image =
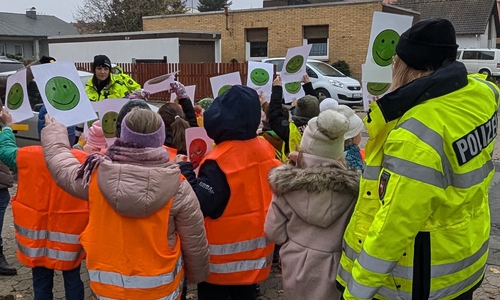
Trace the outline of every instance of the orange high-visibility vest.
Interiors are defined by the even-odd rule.
[[[231,191],[229,201],[225,210],[221,217],[215,220],[209,217],[205,217],[205,227],[210,249],[210,275],[206,281],[213,284],[226,285],[242,285],[258,283],[267,279],[270,270],[274,245],[267,240],[264,230],[264,223],[272,197],[272,193],[267,179],[269,171],[280,163],[275,157],[274,148],[266,141],[257,137],[247,141],[226,141],[221,143],[211,152],[203,160],[215,160],[226,176]]]
[[[78,238],[88,223],[88,202],[72,196],[56,185],[45,163],[42,146],[31,146],[18,149],[17,156],[18,180],[18,187],[16,196],[12,200],[12,208],[14,220],[16,237],[18,245],[17,255],[19,261],[28,267],[43,267],[62,271],[75,269],[84,258],[85,254]],[[81,163],[86,159],[87,153],[74,149],[70,150]]]
[[[87,254],[86,263],[90,279],[90,286],[97,299],[119,299],[124,300],[131,299],[179,299],[182,291],[184,271],[180,245],[180,240],[179,236],[175,246],[171,250],[168,244],[168,231],[169,215],[173,198],[161,209],[146,218],[131,218],[120,215],[109,205],[99,189],[97,181],[97,171],[94,171],[89,188],[90,223],[79,238]]]
[[[177,149],[173,148],[163,145],[164,148],[169,152],[170,156],[169,161],[173,161],[177,155]]]

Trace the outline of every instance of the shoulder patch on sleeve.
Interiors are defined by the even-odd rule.
[[[379,187],[379,198],[381,201],[384,197],[386,192],[387,185],[389,181],[391,175],[389,172],[385,171],[384,170],[380,178]]]

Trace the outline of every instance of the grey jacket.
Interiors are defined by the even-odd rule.
[[[343,234],[348,223],[356,202],[359,186],[359,174],[354,171],[348,170],[340,162],[306,154],[300,155],[296,152],[290,154],[290,158],[297,166],[283,165],[271,170],[269,178],[274,195],[265,223],[265,232],[270,240],[283,245],[280,251],[282,267],[284,294],[286,300],[321,299],[340,299],[340,292],[336,288],[336,274],[342,252],[342,246]]]

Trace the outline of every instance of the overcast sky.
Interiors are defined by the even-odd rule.
[[[44,1],[36,0],[1,0],[2,3],[0,7],[0,11],[4,12],[25,13],[26,9],[30,8],[34,6],[40,14],[54,15],[68,22],[74,21],[72,12],[74,11],[76,6],[80,5],[85,0],[42,0]],[[262,0],[233,0],[233,4],[230,9],[254,8],[258,8],[262,7]],[[188,6],[191,6],[192,1],[194,2],[194,6],[196,6],[196,0],[187,0]]]

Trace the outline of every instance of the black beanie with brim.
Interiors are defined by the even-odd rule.
[[[456,58],[458,45],[456,43],[456,37],[455,30],[451,22],[445,19],[430,19],[419,22],[402,34],[396,48],[396,54],[409,66],[418,70],[434,70],[438,69],[447,61],[454,61]]]

